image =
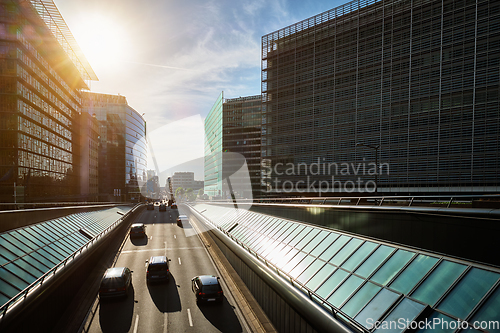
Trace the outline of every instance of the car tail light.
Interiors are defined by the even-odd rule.
[[[122,288],[117,288],[117,291],[125,291],[126,289],[126,287],[120,287]]]
[[[219,293],[217,294],[221,294],[222,296],[223,292],[222,290],[217,292]]]
[[[202,296],[206,294],[201,292],[197,295]]]

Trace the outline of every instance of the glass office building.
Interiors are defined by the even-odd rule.
[[[2,0],[0,4],[0,194],[1,202],[34,202],[79,200],[79,174],[77,158],[79,154],[77,132],[78,115],[81,110],[80,88],[88,88],[84,80],[97,80],[95,74],[83,55],[56,7],[51,0],[34,1]]]
[[[490,0],[407,0],[380,1],[372,0],[351,2],[274,32],[262,37],[262,73],[263,115],[262,138],[263,176],[269,193],[295,193],[372,191],[376,180],[379,193],[496,193],[500,188],[500,122],[499,101],[500,49],[500,2]]]
[[[222,107],[224,96],[222,91],[206,117],[204,124],[205,131],[204,174],[204,193],[210,197],[217,197],[222,195],[222,121],[223,107]]]
[[[139,182],[147,182],[147,176],[146,168],[147,164],[146,125],[144,120],[138,112],[128,105],[125,96],[82,92],[82,103],[84,111],[95,116],[99,123],[99,134],[100,138],[99,157],[99,187],[100,201],[127,201],[138,202],[141,197]]]
[[[241,154],[246,160],[251,185],[252,193],[237,193],[246,198],[257,197],[261,195],[260,183],[261,179],[260,175],[261,161],[261,95],[255,95],[230,99],[226,99],[223,105],[223,151]],[[244,179],[235,179],[236,182],[247,182],[249,177],[245,176]],[[237,186],[239,184],[232,184]]]

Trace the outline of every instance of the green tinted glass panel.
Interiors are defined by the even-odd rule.
[[[17,264],[34,275],[38,277],[39,277],[49,270],[44,265],[35,260],[35,259],[28,256],[25,256],[25,257],[18,259],[16,263]]]
[[[290,245],[295,247],[298,243],[302,241],[311,230],[312,229],[308,227],[304,227],[299,234],[290,241],[289,244]]]
[[[329,296],[332,291],[339,286],[342,282],[349,274],[349,273],[340,269],[337,269],[318,289],[316,292],[317,294],[325,299]]]
[[[386,328],[382,327],[376,330],[375,332],[394,333],[398,333],[404,331],[408,323],[412,322],[420,313],[423,309],[424,305],[411,300],[405,297],[396,307],[383,321],[387,327]]]
[[[304,226],[297,225],[294,229],[289,235],[284,238],[283,237],[283,242],[287,243],[287,244],[291,245],[293,244],[288,244],[296,237],[297,237],[304,228]]]
[[[330,235],[330,233],[326,231],[321,231],[316,237],[304,247],[303,251],[305,252],[309,252],[314,248],[321,244],[324,239],[328,236]],[[338,234],[333,234],[337,237],[338,237]]]
[[[394,251],[394,248],[383,245],[381,245],[374,253],[370,255],[368,259],[358,268],[356,269],[355,273],[366,278],[371,275],[374,270]]]
[[[386,262],[383,265],[375,274],[374,276],[369,279],[380,284],[385,285],[401,270],[403,266],[407,264],[414,254],[413,252],[406,251],[400,249]]]
[[[406,269],[392,282],[390,286],[391,288],[404,294],[407,294],[432,268],[437,262],[438,258],[422,255],[418,255]]]
[[[54,263],[45,257],[40,254],[36,252],[34,252],[29,255],[29,256],[34,258],[44,265],[45,266],[47,267],[47,271],[51,268],[55,266],[55,263]]]
[[[338,266],[346,260],[360,245],[363,241],[359,239],[355,238],[352,238],[334,257],[330,260],[330,264],[331,263]]]
[[[460,264],[444,260],[440,263],[422,283],[410,296],[429,305],[433,306],[460,275],[466,269],[465,265]]]
[[[328,298],[328,302],[329,302],[335,306],[338,307],[347,300],[348,297],[354,293],[354,292],[365,280],[353,275],[351,275],[348,279],[343,282],[341,286]]]
[[[470,312],[499,278],[499,274],[477,268],[472,268],[451,291],[446,297],[438,306],[439,309],[464,320]]]
[[[344,268],[350,271],[351,271],[357,267],[372,251],[376,248],[377,244],[372,242],[365,242],[361,247],[356,250],[342,266]]]
[[[303,284],[304,284],[313,276],[315,276],[317,271],[326,263],[320,260],[316,260],[300,275],[299,276],[297,280]],[[330,273],[333,269],[333,266],[330,270]]]
[[[36,248],[38,248],[44,245],[45,243],[40,240],[29,233],[25,230],[24,229],[22,230],[18,230],[18,231],[21,236],[21,237],[26,238],[32,242]]]
[[[338,234],[332,233],[319,244],[318,245],[311,253],[312,255],[317,256],[318,256],[332,244],[336,241],[335,240],[340,236]]]
[[[2,292],[0,295],[6,298],[6,302],[18,294],[22,289],[19,289],[15,287],[4,281],[3,280],[1,276],[2,275],[1,268],[0,269],[0,289]],[[7,297],[3,296],[4,293]],[[5,303],[1,303],[2,305]]]
[[[344,312],[351,317],[353,317],[373,298],[380,290],[382,288],[370,282],[367,282],[341,309]]]
[[[3,267],[21,279],[25,281],[29,284],[33,283],[33,282],[38,278],[33,275],[22,269],[17,265],[16,266],[17,259],[16,262],[8,264],[4,266]]]
[[[0,238],[0,245],[2,245],[6,247],[10,247],[12,243],[24,252],[22,253],[31,252],[33,249],[27,246],[27,245],[15,238],[10,234],[3,234]]]
[[[4,267],[0,267],[0,279],[1,279],[8,282],[16,288],[19,290],[16,293],[12,295],[7,295],[11,297],[15,296],[19,291],[20,291],[27,287],[28,285],[27,283],[13,273],[9,271]]]
[[[314,257],[307,255],[303,260],[299,262],[295,268],[289,273],[292,278],[297,278],[298,276],[302,276],[302,274],[309,266],[315,259]]]
[[[5,258],[5,259],[2,258],[0,261],[1,265],[2,265],[19,257],[15,254],[8,250],[2,246],[0,246],[0,255]]]
[[[298,252],[289,262],[283,269],[285,272],[289,272],[293,270],[297,265],[297,264],[303,260],[306,255],[306,254],[302,252]]]
[[[426,332],[433,333],[451,333],[455,331],[458,326],[458,322],[447,316],[438,312],[433,312],[426,320],[426,322],[435,323],[437,325],[431,325],[417,331],[417,333],[422,333]]]
[[[493,325],[494,320],[498,323],[500,316],[500,289],[498,286],[497,289],[479,309],[472,319],[471,323],[478,322],[478,323],[485,322],[492,322],[492,325],[486,329],[491,332],[500,332],[500,325]]]
[[[394,302],[398,299],[399,295],[387,289],[382,289],[361,311],[357,316],[356,314],[355,320],[362,325],[368,328],[372,326],[374,322],[378,321],[382,315],[388,308],[392,306]]]
[[[305,247],[315,236],[319,234],[320,230],[318,229],[312,228],[308,228],[306,229],[310,231],[309,232],[296,246],[299,250]]]
[[[320,255],[320,258],[326,261],[330,260],[348,241],[352,239],[352,237],[342,235],[332,244]]]

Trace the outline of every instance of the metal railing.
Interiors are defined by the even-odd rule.
[[[0,322],[5,316],[5,315],[10,308],[25,300],[31,292],[40,287],[48,280],[52,278],[56,273],[64,268],[68,264],[90,247],[119,224],[122,222],[139,207],[143,204],[137,204],[125,214],[117,213],[121,215],[121,217],[95,237],[82,246],[77,250],[67,257],[61,262],[52,268],[7,302],[0,307]]]

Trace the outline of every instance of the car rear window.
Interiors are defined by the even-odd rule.
[[[162,271],[167,269],[168,268],[166,264],[157,264],[153,265],[150,265],[149,268],[150,271]]]
[[[214,293],[220,291],[221,289],[219,285],[207,285],[202,287],[203,292],[208,293]]]
[[[124,283],[123,278],[119,277],[114,277],[116,278],[107,278],[103,280],[102,279],[101,286],[103,288],[118,288],[124,285]]]

